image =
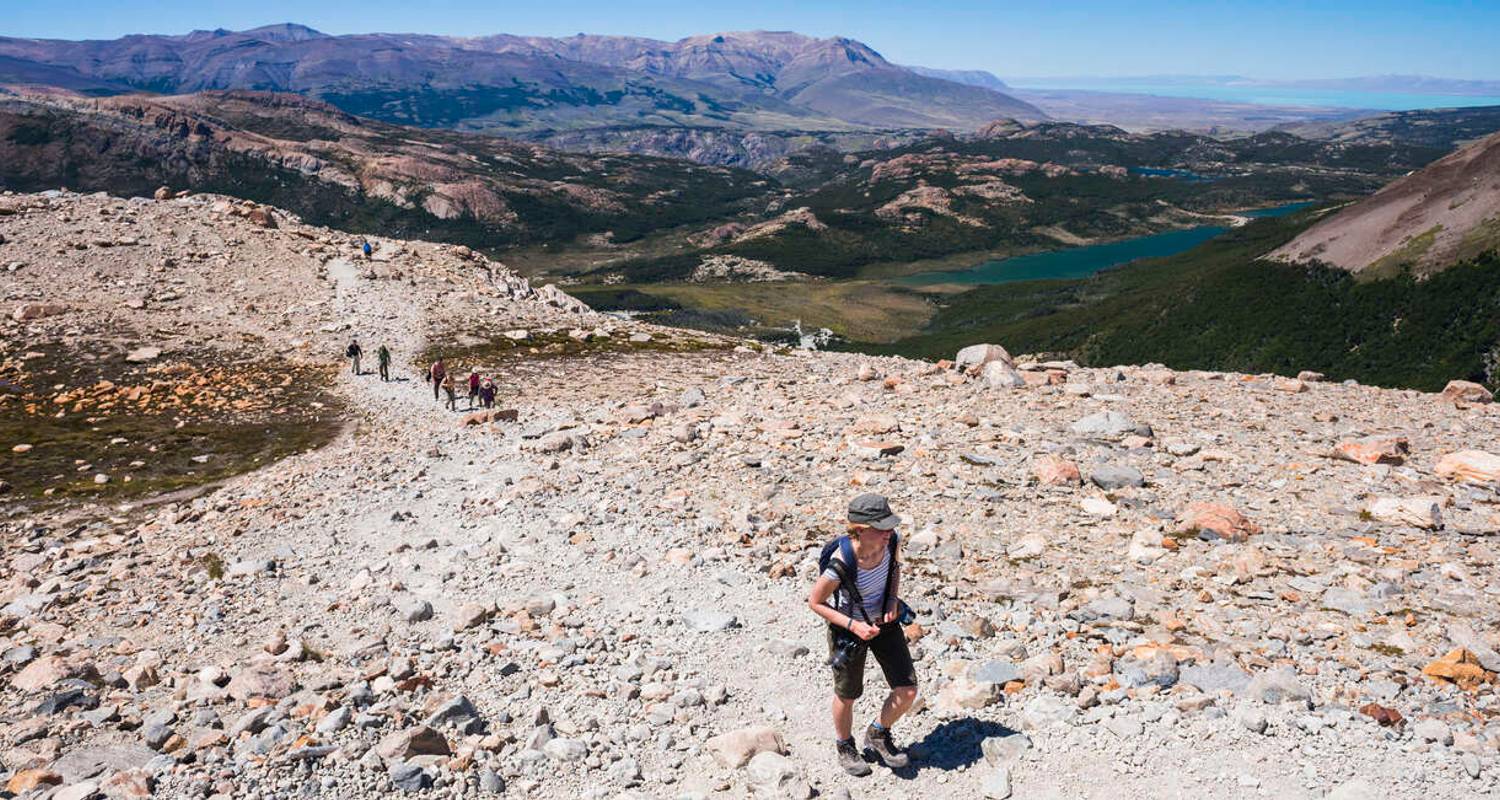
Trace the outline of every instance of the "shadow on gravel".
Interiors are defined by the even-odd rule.
[[[919,741],[911,745],[912,760],[908,767],[892,770],[892,774],[902,779],[914,779],[922,769],[936,769],[948,771],[973,764],[983,759],[982,742],[990,738],[1019,735],[1016,731],[996,722],[971,718],[964,718],[944,722]]]

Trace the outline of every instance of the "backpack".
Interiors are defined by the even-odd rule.
[[[847,534],[825,544],[819,556],[818,565],[819,576],[829,568],[830,564],[837,565],[833,568],[840,576],[840,587],[838,591],[849,594],[851,605],[860,609],[861,616],[865,616],[862,600],[857,589],[857,560],[854,554],[852,542]],[[899,534],[893,533],[889,544],[890,554],[890,566],[888,570],[885,593],[889,595],[897,564],[896,558],[899,542]],[[837,561],[832,557],[836,551],[842,556],[842,561]]]

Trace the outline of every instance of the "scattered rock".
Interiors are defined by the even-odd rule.
[[[1334,457],[1364,465],[1382,464],[1401,465],[1409,452],[1409,441],[1404,437],[1370,437],[1362,439],[1341,441],[1334,448]]]
[[[717,735],[707,740],[706,746],[720,765],[727,768],[738,768],[744,766],[757,754],[765,752],[785,753],[785,745],[779,733],[769,726],[757,725],[743,728]]]
[[[1476,450],[1466,450],[1445,455],[1437,462],[1434,472],[1439,476],[1455,480],[1473,483],[1500,483],[1500,455]]]
[[[425,755],[451,755],[450,747],[444,736],[426,724],[390,733],[380,741],[375,749],[380,756],[388,760],[392,759],[403,760]]]
[[[1426,529],[1437,529],[1442,527],[1441,498],[1430,496],[1401,498],[1381,496],[1372,498],[1366,506],[1366,510],[1374,519],[1394,525],[1405,525]]]
[[[1235,508],[1223,504],[1208,502],[1199,502],[1188,505],[1177,517],[1175,523],[1175,530],[1179,533],[1205,534],[1231,542],[1243,542],[1250,536],[1261,533],[1261,527],[1251,522]]]
[[[1091,471],[1089,478],[1091,482],[1103,490],[1110,491],[1130,487],[1139,487],[1144,486],[1146,482],[1143,474],[1136,468],[1125,465],[1104,465]]]

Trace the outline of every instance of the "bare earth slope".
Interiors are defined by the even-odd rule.
[[[1444,457],[1500,440],[1498,407],[1409,392],[1244,375],[1030,365],[1021,389],[917,361],[816,353],[783,354],[597,316],[456,247],[381,239],[371,262],[352,260],[355,240],[272,211],[280,227],[264,229],[239,205],[214,197],[155,202],[60,194],[0,197],[6,303],[55,305],[5,323],[7,354],[41,338],[136,328],[167,349],[193,342],[333,362],[350,336],[395,350],[395,382],[339,370],[324,389],[347,404],[348,425],[334,442],[193,495],[105,506],[12,501],[0,523],[0,779],[21,796],[90,796],[90,782],[127,797],[376,797],[437,786],[425,796],[608,797],[1005,797],[1324,798],[1484,797],[1500,788],[1495,684],[1500,504],[1494,476],[1455,480]],[[911,631],[925,699],[895,733],[916,752],[913,767],[854,781],[835,769],[829,743],[822,633],[803,605],[818,545],[836,532],[849,494],[883,491],[906,517],[903,591],[922,617]],[[434,348],[496,376],[519,421],[465,426],[434,402],[412,365]],[[1370,466],[1327,457],[1338,442],[1363,437],[1405,437]],[[773,730],[747,768],[720,736],[751,725]],[[522,347],[486,343],[520,328]],[[878,703],[875,675],[857,720]]]
[[[1270,258],[1292,262],[1317,261],[1355,272],[1382,278],[1408,268],[1416,275],[1426,275],[1500,245],[1500,134],[1494,134],[1466,146],[1416,172],[1395,181],[1371,196],[1328,217],[1271,254]]]

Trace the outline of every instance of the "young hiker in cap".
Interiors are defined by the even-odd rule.
[[[894,744],[890,729],[911,707],[917,695],[915,668],[900,621],[903,607],[899,600],[900,579],[898,559],[899,538],[894,531],[902,519],[892,512],[886,498],[877,494],[861,494],[848,505],[848,535],[828,544],[820,561],[821,571],[807,599],[810,609],[828,623],[829,662],[833,669],[834,696],[831,705],[838,763],[851,775],[862,776],[871,773],[855,743],[852,732],[854,702],[862,695],[866,653],[872,651],[891,689],[876,719],[865,729],[863,747],[889,767],[900,768],[910,763],[907,754]]]

